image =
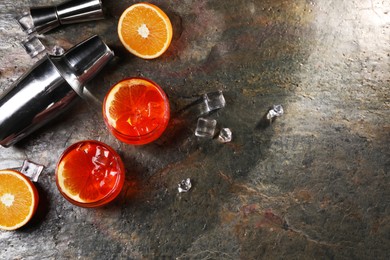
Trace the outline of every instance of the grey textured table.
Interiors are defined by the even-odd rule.
[[[105,128],[99,108],[82,102],[70,112],[11,148],[0,148],[0,168],[17,167],[26,158],[46,166],[37,184],[41,199],[39,209],[31,223],[16,232],[0,232],[0,259],[250,259],[390,259],[389,215],[390,59],[390,2],[373,0],[346,1],[290,0],[218,1],[214,0],[152,1],[166,11],[174,25],[174,39],[167,53],[155,60],[142,60],[131,55],[122,47],[116,33],[117,20],[124,9],[137,1],[105,1],[106,20],[62,27],[41,39],[49,48],[58,45],[68,48],[94,34],[99,34],[118,56],[87,86],[101,100],[111,85],[125,77],[141,75],[152,79],[161,85],[169,97],[172,110],[170,123],[164,135],[154,144],[136,147],[117,142]],[[117,200],[104,208],[86,209],[71,205],[58,192],[54,178],[55,165],[62,151],[73,143],[85,139],[101,140],[116,149],[124,160],[127,170],[125,187]],[[20,1],[2,0],[0,4],[0,91],[4,91],[37,60],[29,59],[18,43],[26,37],[12,18],[32,5],[61,3],[57,1]],[[233,142],[226,144],[198,138],[194,135],[197,117],[190,105],[202,94],[222,89],[227,102],[226,107],[208,116],[218,120],[218,127],[230,127],[233,132]],[[283,104],[286,113],[271,125],[265,125],[262,118],[272,104]],[[177,182],[188,177],[192,179],[193,186],[189,193],[177,193]]]

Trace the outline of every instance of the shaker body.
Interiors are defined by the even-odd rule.
[[[22,76],[0,99],[0,146],[9,147],[45,124],[65,111],[67,107],[74,103],[79,97],[62,76],[50,58],[50,56],[46,56],[31,68],[31,70]]]
[[[81,97],[86,98],[85,85],[96,76],[105,65],[113,58],[114,54],[99,36],[95,35],[76,45],[60,56],[54,56],[48,55],[33,66],[31,70],[24,74],[0,99],[0,145],[7,147],[12,145],[65,111],[72,104]]]

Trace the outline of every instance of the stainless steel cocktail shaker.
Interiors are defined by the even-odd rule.
[[[74,103],[79,97],[84,95],[84,86],[89,81],[110,61],[114,54],[104,42],[98,36],[94,36],[75,46],[61,56],[54,56],[48,55],[35,64],[29,71],[19,78],[11,88],[0,97],[0,146],[9,147],[62,113]]]

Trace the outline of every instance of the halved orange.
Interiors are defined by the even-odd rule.
[[[21,173],[13,170],[0,170],[0,229],[9,230],[15,230],[25,225],[32,217],[37,209],[39,197],[38,198],[38,193],[33,183],[25,176]]]
[[[150,59],[157,58],[165,52],[171,43],[173,32],[171,23],[169,17],[158,7],[149,3],[137,3],[127,8],[120,17],[118,25],[118,34],[122,43],[128,51],[139,57],[146,59]]]
[[[113,86],[106,96],[103,106],[103,114],[106,124],[115,137],[124,142],[137,145],[149,143],[159,138],[166,128],[170,117],[169,101],[164,91],[153,81],[143,78],[127,78]]]

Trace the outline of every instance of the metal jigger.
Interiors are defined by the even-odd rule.
[[[95,77],[102,68],[113,58],[114,54],[104,42],[96,35],[69,49],[65,54],[58,56],[48,55],[36,63],[28,72],[21,76],[9,90],[0,97],[0,146],[9,147],[48,122],[67,110],[71,105],[81,97],[87,96],[89,92],[84,88],[85,84]]]
[[[63,24],[70,24],[94,20],[104,19],[101,0],[72,0],[56,6],[34,7],[30,8],[30,12],[25,12],[22,16],[17,19],[23,30],[29,34],[36,32],[38,34],[43,34]]]

